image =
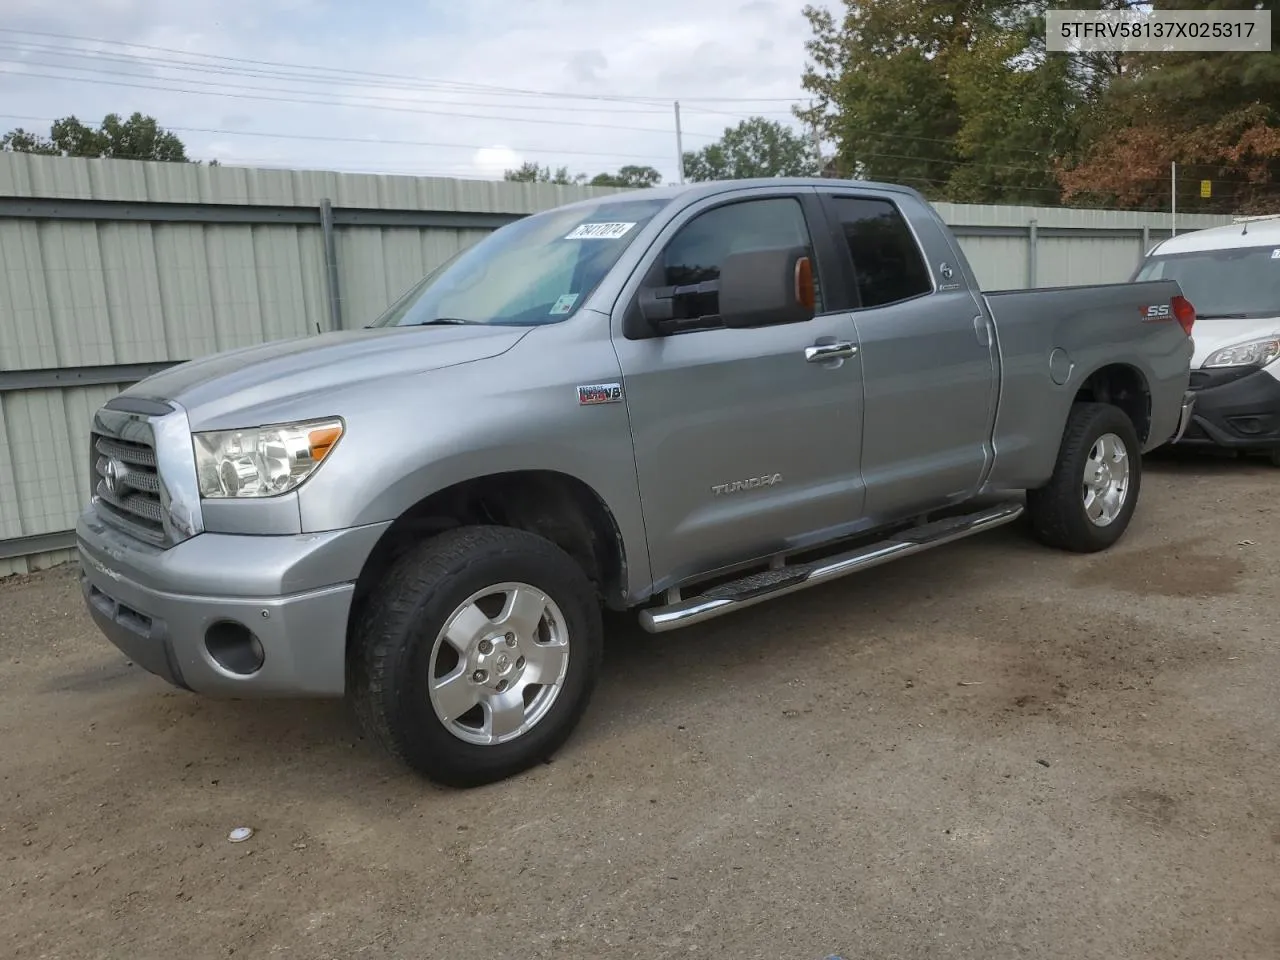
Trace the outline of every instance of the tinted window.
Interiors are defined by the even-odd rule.
[[[1280,248],[1272,244],[1263,247],[1224,249],[1153,257],[1144,263],[1134,279],[1140,281],[1174,279],[1202,318],[1242,316],[1248,318],[1274,317],[1280,313]]]
[[[861,305],[865,307],[873,307],[902,301],[932,291],[932,283],[924,260],[905,220],[892,203],[882,200],[845,197],[835,197],[833,201],[854,266]]]
[[[729,254],[782,247],[803,246],[811,251],[811,241],[799,201],[789,198],[771,198],[734,203],[712,209],[694,218],[681,229],[665,248],[660,263],[662,278],[656,282],[666,286],[681,287],[719,279],[721,265]],[[718,315],[718,293],[711,292],[680,298],[676,318],[685,319]],[[817,312],[821,312],[820,291],[816,302]],[[815,287],[817,287],[817,272],[815,263]]]

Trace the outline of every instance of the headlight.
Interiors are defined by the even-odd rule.
[[[1213,368],[1243,366],[1263,367],[1280,357],[1280,337],[1272,336],[1226,347],[1211,354],[1203,363],[1202,368]]]
[[[240,498],[277,496],[294,489],[311,475],[339,441],[344,429],[341,420],[330,418],[319,420],[231,431],[200,432],[193,435],[200,494],[204,498]]]

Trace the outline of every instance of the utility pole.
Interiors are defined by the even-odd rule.
[[[1176,202],[1177,180],[1176,161],[1171,163],[1171,211],[1172,215],[1171,232],[1171,236],[1176,236],[1176,226],[1177,206]]]
[[[674,103],[675,130],[676,140],[677,165],[679,184],[685,184],[685,175],[683,155],[680,105],[677,99]]]
[[[815,160],[817,167],[818,175],[823,177],[823,160],[821,146],[821,140],[816,116],[813,112],[813,102],[810,98],[809,105],[809,109],[811,121],[811,130],[815,155]]]

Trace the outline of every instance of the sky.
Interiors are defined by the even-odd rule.
[[[669,183],[677,179],[674,101],[680,99],[684,150],[697,150],[752,114],[795,125],[789,105],[808,102],[800,83],[810,31],[799,0],[373,0],[365,4],[324,0],[0,0],[0,131],[17,127],[47,133],[51,119],[72,115],[94,125],[109,113],[149,113],[183,140],[192,158],[248,166],[493,178],[525,161],[591,175],[629,164],[654,166]]]

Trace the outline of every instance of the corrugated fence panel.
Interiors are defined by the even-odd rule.
[[[156,224],[153,229],[154,250],[165,324],[165,351],[162,359],[186,359],[199,357],[217,351],[218,342],[214,318],[215,314],[205,242],[205,227],[198,224],[165,224]]]
[[[67,412],[68,390],[29,390],[3,394],[3,401],[22,535],[26,536],[68,529],[68,518],[74,518],[87,493],[87,487],[82,491],[78,482],[77,458],[83,461],[87,455],[87,439],[78,445],[73,443]]]
[[[165,333],[164,311],[151,224],[105,223],[98,225],[98,244],[102,257],[108,313],[115,358],[117,363],[147,363],[169,359]]]
[[[0,541],[23,537],[22,519],[12,445],[10,437],[9,419],[2,394],[0,394]]]
[[[246,225],[220,225],[205,228],[205,246],[218,352],[262,342],[266,339],[255,262],[254,227]]]
[[[990,290],[1026,287],[1028,282],[1029,244],[1027,240],[1017,237],[977,236],[959,236],[959,244],[976,274],[981,289]]]
[[[48,332],[52,337],[60,366],[104,365],[117,362],[113,344],[104,268],[96,224],[73,222],[47,222],[40,225],[39,239],[50,311]]]
[[[1038,240],[1038,287],[1081,284],[1083,278],[1091,278],[1083,282],[1098,283],[1119,283],[1127,281],[1141,257],[1141,242],[1137,239],[1123,236],[1115,239],[1100,237],[1075,238],[1067,237],[1046,237]]]
[[[339,278],[344,328],[351,329],[362,327],[375,318],[390,303],[387,291],[386,264],[382,227],[350,227],[343,230],[337,239]]]
[[[298,240],[298,228],[290,226],[261,226],[253,228],[257,290],[259,295],[264,338],[268,340],[289,338],[316,333],[325,318],[310,305],[303,285],[304,277]]]
[[[0,288],[0,369],[39,369],[58,365],[57,353],[50,331],[50,314],[44,266],[40,253],[39,224],[33,221],[0,221],[0,276],[4,281]]]

